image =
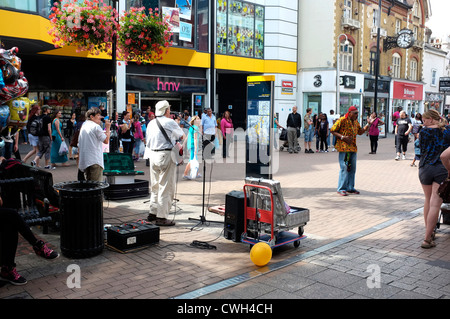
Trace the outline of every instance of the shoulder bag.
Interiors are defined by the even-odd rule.
[[[183,148],[182,144],[177,141],[174,145],[168,136],[165,130],[160,123],[156,117],[155,119],[157,124],[162,133],[168,142],[173,145],[173,148],[177,151],[176,160],[177,165],[183,164]]]

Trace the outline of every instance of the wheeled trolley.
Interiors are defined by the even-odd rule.
[[[300,240],[307,238],[304,234],[304,227],[309,220],[309,210],[304,208],[289,207],[285,204],[281,190],[280,182],[266,179],[247,178],[244,187],[244,231],[240,241],[253,245],[259,242],[265,242],[272,248],[288,244],[293,243],[296,248],[300,246]],[[290,229],[298,228],[297,233],[289,232]]]
[[[289,147],[288,143],[287,134],[287,130],[283,128],[281,129],[280,127],[281,131],[279,139],[280,144],[279,149],[281,151],[283,151],[286,147],[287,151]],[[296,148],[296,151],[299,152],[301,151],[301,148],[299,144]]]

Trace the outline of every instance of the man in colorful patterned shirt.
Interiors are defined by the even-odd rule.
[[[354,187],[355,181],[357,153],[356,136],[364,134],[368,130],[369,126],[367,125],[362,129],[357,119],[359,113],[357,108],[352,105],[344,116],[337,120],[331,129],[331,133],[337,138],[336,149],[339,153],[339,158],[340,170],[337,193],[342,196],[346,196],[349,194],[360,194]]]

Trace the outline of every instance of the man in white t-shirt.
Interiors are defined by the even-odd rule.
[[[184,132],[176,122],[171,118],[170,111],[170,104],[166,101],[159,101],[155,107],[155,119],[149,122],[146,133],[148,137],[147,145],[146,146],[149,150],[151,191],[150,202],[150,210],[147,220],[154,221],[157,226],[172,226],[176,224],[173,221],[167,220],[175,194],[175,184],[176,164],[174,158],[172,158],[172,149],[175,145],[175,141],[182,139],[184,136]],[[163,129],[167,135],[167,139],[164,135]],[[162,126],[159,128],[158,122]]]
[[[89,180],[102,182],[103,180],[104,161],[103,154],[103,144],[108,144],[110,137],[110,128],[111,124],[109,120],[105,120],[105,133],[101,126],[102,119],[101,110],[95,107],[93,107],[86,112],[86,120],[82,126],[79,135],[78,145],[79,153],[79,170],[85,173],[86,180]]]

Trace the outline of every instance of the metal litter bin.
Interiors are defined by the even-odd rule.
[[[103,251],[104,247],[103,210],[103,190],[109,186],[107,183],[92,181],[72,181],[55,184],[53,187],[59,192],[60,198],[61,223],[60,242],[60,248],[64,256],[71,258],[88,258],[99,254]]]

